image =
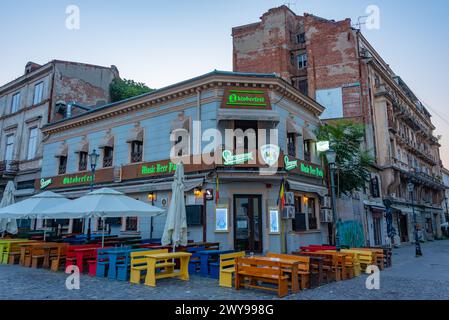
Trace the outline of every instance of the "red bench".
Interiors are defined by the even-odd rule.
[[[305,252],[314,252],[326,250],[336,250],[336,247],[334,246],[316,245],[310,245],[308,246],[304,246],[300,247],[300,251]]]

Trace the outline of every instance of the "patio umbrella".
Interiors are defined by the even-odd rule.
[[[69,203],[54,207],[45,211],[45,214],[55,217],[65,219],[98,218],[104,219],[118,217],[147,217],[156,216],[162,214],[164,210],[127,196],[125,194],[109,188],[104,188],[88,193],[88,194]],[[102,245],[104,245],[104,234],[103,232]]]
[[[14,203],[14,195],[15,189],[13,181],[9,181],[6,186],[4,192],[2,199],[0,203],[0,208],[3,208],[8,206]],[[0,233],[2,233],[3,238],[4,234],[5,231],[11,234],[16,234],[18,233],[17,222],[15,219],[11,218],[6,218],[5,216],[2,220],[0,216]]]
[[[35,195],[27,199],[8,206],[4,208],[0,209],[0,218],[13,219],[57,219],[51,215],[47,215],[42,212],[52,207],[70,202],[70,200],[59,194],[53,192],[47,191],[42,193]],[[46,237],[46,228],[44,231],[44,241]]]
[[[184,196],[185,187],[184,180],[184,168],[181,162],[177,167],[172,185],[172,196],[167,215],[166,222],[162,239],[162,245],[166,245],[173,244],[173,251],[175,251],[176,246],[183,245],[183,246],[187,245],[187,224],[185,203]]]

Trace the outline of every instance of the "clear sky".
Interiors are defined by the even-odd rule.
[[[60,0],[17,0],[13,1],[0,1],[0,84],[4,84],[21,75],[27,60],[43,64],[53,59],[68,60],[109,66],[115,64],[123,77],[146,83],[149,87],[158,88],[214,70],[232,70],[232,48],[231,27],[256,22],[267,9],[290,2],[292,10],[299,14],[306,12],[330,19],[352,18],[355,24],[358,16],[363,16],[368,5],[377,5],[380,10],[380,30],[367,30],[362,26],[363,33],[397,74],[401,76],[430,109],[437,129],[436,134],[443,136],[441,154],[445,164],[449,168],[449,115],[446,104],[448,89],[446,77],[449,73],[449,41],[447,33],[449,29],[449,1],[445,0],[296,0],[229,0],[225,1],[203,0],[74,0],[70,1]],[[67,5],[77,5],[80,10],[80,30],[66,29]]]

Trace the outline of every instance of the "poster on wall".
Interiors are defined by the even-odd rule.
[[[269,233],[272,234],[280,234],[279,215],[279,210],[276,208],[270,208],[269,211]]]
[[[228,207],[226,206],[220,206],[216,208],[215,217],[215,232],[229,232],[228,219]]]

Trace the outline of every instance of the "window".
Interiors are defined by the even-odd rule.
[[[310,140],[304,140],[304,160],[308,162],[312,161],[311,160],[311,153]]]
[[[136,217],[127,217],[126,220],[125,231],[137,231],[138,229],[138,218]]]
[[[36,84],[34,90],[34,95],[33,104],[35,105],[41,103],[43,99],[43,82],[39,82],[41,83]]]
[[[36,157],[38,134],[38,130],[35,126],[34,128],[30,128],[29,131],[28,149],[27,160],[31,160],[35,158]]]
[[[14,144],[14,135],[8,135],[6,139],[5,159],[6,161],[10,161],[13,160]]]
[[[302,44],[306,42],[305,33],[299,33],[301,34],[297,34],[296,37],[296,43],[298,44]]]
[[[103,168],[112,167],[113,163],[113,148],[111,147],[105,146],[103,152]]]
[[[308,80],[306,79],[302,80],[300,80],[296,83],[298,83],[297,89],[303,94],[307,96],[308,94]]]
[[[61,175],[66,173],[67,165],[67,156],[60,156],[59,159],[58,174]]]
[[[292,222],[292,227],[293,231],[299,232],[303,231],[312,230],[318,230],[318,222],[316,206],[316,198],[310,198],[306,196],[295,196],[295,218]]]
[[[296,232],[302,231],[306,231],[307,229],[305,215],[302,211],[302,197],[300,196],[295,196],[295,219],[292,220],[292,227],[293,231],[298,231]]]
[[[236,150],[242,147],[241,143],[243,142],[243,146],[244,152],[248,152],[251,147],[257,148],[258,142],[258,121],[234,121],[234,130],[239,130],[239,129],[243,131],[243,139],[237,139],[237,136],[234,137],[234,147]],[[255,141],[250,142],[251,138],[255,138]],[[238,142],[241,145],[237,145]]]
[[[307,204],[308,224],[308,230],[317,230],[318,228],[317,211],[316,213],[315,199],[313,198],[307,198]]]
[[[81,151],[83,152],[79,152],[79,156],[78,171],[85,171],[87,170],[88,154],[87,152]]]
[[[298,57],[298,69],[303,69],[307,67],[307,54],[303,53],[304,54],[299,54]]]
[[[142,162],[143,158],[143,143],[140,141],[133,141],[131,144],[131,163],[135,163]]]
[[[287,143],[288,155],[294,157],[296,157],[296,134],[294,133],[288,133],[287,136]]]
[[[18,111],[20,107],[20,102],[21,96],[19,91],[18,93],[14,94],[12,98],[11,113],[14,113]]]

